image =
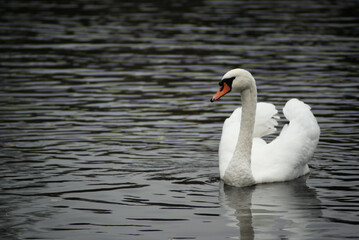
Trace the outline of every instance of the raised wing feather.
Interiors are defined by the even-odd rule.
[[[279,136],[270,143],[263,145],[262,143],[258,144],[254,141],[252,152],[252,161],[251,166],[253,175],[257,183],[265,182],[284,181],[296,178],[309,172],[309,169],[307,163],[311,158],[318,142],[319,141],[320,129],[318,124],[308,105],[296,99],[292,99],[284,106],[283,113],[289,121],[289,124],[284,127]]]

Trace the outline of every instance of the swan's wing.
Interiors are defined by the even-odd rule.
[[[316,119],[312,113],[309,106],[302,102],[296,99],[291,99],[285,106],[283,110],[285,117],[289,120],[289,124],[285,126],[278,137],[268,144],[256,144],[254,140],[252,151],[252,171],[256,182],[260,182],[283,181],[293,179],[309,172],[309,169],[307,163],[311,158],[318,142],[319,141],[320,129]]]
[[[220,143],[219,148],[219,162],[220,176],[223,177],[226,169],[233,155],[234,150],[237,143],[240,130],[240,124],[241,120],[242,108],[240,107],[233,111],[230,117],[226,119],[223,125],[222,134]],[[256,112],[256,116],[254,130],[254,137],[261,137],[265,135],[270,134],[276,131],[275,125],[276,126],[278,125],[277,120],[279,117],[276,115],[278,111],[276,110],[274,105],[269,103],[261,103],[263,102],[257,104]]]
[[[275,132],[277,128],[275,128],[278,124],[277,119],[279,119],[278,112],[273,104],[261,102],[257,104],[257,108],[256,113],[254,130],[253,135],[254,138],[261,137]]]

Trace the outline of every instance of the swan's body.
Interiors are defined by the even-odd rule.
[[[221,140],[219,150],[219,166],[221,179],[227,184],[240,187],[269,182],[287,181],[309,173],[309,168],[307,164],[313,154],[319,139],[320,131],[318,124],[308,105],[296,99],[292,99],[288,101],[283,110],[285,117],[289,120],[289,124],[284,126],[279,136],[271,142],[267,144],[261,137],[274,132],[277,124],[277,111],[274,105],[269,103],[257,103],[257,94],[255,81],[251,74],[247,71],[242,69],[235,69],[228,72],[224,75],[220,84],[221,88],[211,100],[212,101],[216,100],[231,90],[241,93],[242,99],[242,107],[236,109],[228,119],[224,122]]]

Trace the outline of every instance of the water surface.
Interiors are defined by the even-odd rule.
[[[302,2],[284,1],[114,1],[60,1],[12,0],[1,4],[0,27],[0,145],[0,222],[2,239],[205,239],[349,239],[359,236],[358,226],[359,84],[358,64],[359,60],[358,3],[354,1],[310,1]],[[307,177],[284,183],[268,184],[242,189],[225,186],[219,181],[217,152],[223,120],[240,104],[238,96],[233,94],[214,104],[208,101],[217,89],[217,83],[226,71],[236,67],[249,69],[257,80],[259,100],[275,103],[280,111],[289,98],[299,98],[312,106],[322,131],[319,146],[310,164],[311,172]]]

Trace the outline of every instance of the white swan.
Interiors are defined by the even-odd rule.
[[[320,129],[318,124],[308,105],[296,99],[292,99],[288,101],[283,109],[284,116],[289,120],[289,124],[284,126],[279,136],[271,142],[267,144],[261,137],[274,132],[277,124],[277,111],[274,105],[269,103],[257,103],[257,93],[255,81],[251,74],[247,71],[243,69],[234,69],[227,72],[219,83],[220,88],[216,94],[212,97],[211,102],[215,101],[230,91],[241,93],[242,103],[242,107],[237,108],[228,119],[224,122],[219,149],[219,161],[220,177],[226,184],[239,187],[249,186],[260,183],[287,181],[309,173],[309,169],[307,162],[311,159],[319,139]]]

